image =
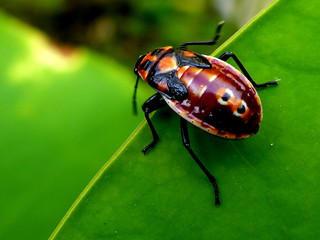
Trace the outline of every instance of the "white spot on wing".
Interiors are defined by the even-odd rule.
[[[198,97],[200,98],[206,90],[207,89],[207,85],[201,85],[198,93]]]
[[[178,78],[182,78],[180,77],[185,73],[183,72],[187,71],[190,66],[183,66],[178,70],[177,74]]]
[[[213,82],[217,77],[219,75],[212,75],[210,79],[209,78],[209,82]]]
[[[195,73],[193,77],[187,82],[187,87],[189,87],[193,81],[196,76],[202,71],[202,69],[198,69]]]

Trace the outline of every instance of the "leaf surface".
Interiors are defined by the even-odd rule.
[[[320,181],[319,141],[319,106],[318,95],[320,69],[318,65],[319,47],[319,1],[279,0],[252,21],[213,54],[217,56],[226,51],[235,52],[257,83],[280,79],[278,87],[270,87],[259,91],[264,110],[264,119],[259,133],[251,138],[240,141],[232,141],[216,138],[190,125],[190,136],[193,149],[208,168],[217,178],[221,192],[222,206],[214,207],[212,190],[210,184],[183,147],[179,131],[179,117],[167,109],[160,110],[152,117],[160,136],[159,144],[144,156],[140,150],[151,141],[151,134],[145,123],[140,126],[117,153],[105,165],[83,192],[52,235],[52,239],[163,239],[316,239],[320,233],[318,220],[320,191],[318,185]]]

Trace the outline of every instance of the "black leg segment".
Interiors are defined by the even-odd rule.
[[[148,145],[144,148],[142,150],[143,153],[145,153],[152,147],[156,144],[159,139],[158,135],[149,116],[149,114],[166,105],[165,102],[160,93],[157,93],[153,95],[143,104],[142,109],[145,115],[145,118],[148,124],[151,131],[153,137],[153,141]]]
[[[266,87],[270,85],[277,85],[277,81],[271,81],[264,83],[259,84],[255,83],[255,82],[250,75],[243,65],[234,53],[230,52],[226,52],[220,56],[219,59],[226,61],[230,58],[232,58],[236,63],[239,67],[242,72],[245,76],[252,84],[253,86],[257,88]]]
[[[212,45],[216,44],[216,43],[219,39],[221,35],[221,31],[223,24],[224,26],[224,21],[220,21],[222,22],[219,22],[218,27],[217,25],[216,33],[213,39],[214,40],[206,41],[200,41],[186,42],[181,45],[182,48],[184,48],[189,45]]]
[[[212,185],[213,187],[215,198],[215,205],[220,205],[220,201],[219,192],[218,186],[215,178],[206,168],[196,155],[191,148],[190,143],[188,131],[187,121],[185,119],[181,118],[181,131],[182,141],[184,146],[200,168],[204,173],[205,174]]]

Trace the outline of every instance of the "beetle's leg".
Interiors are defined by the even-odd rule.
[[[211,183],[213,187],[215,198],[215,205],[220,205],[219,191],[217,183],[215,177],[210,173],[199,159],[195,154],[191,148],[190,143],[188,131],[187,121],[185,119],[181,118],[181,131],[182,141],[184,146],[188,151],[189,153],[201,169],[207,177],[208,179]]]
[[[143,104],[142,109],[145,115],[145,118],[148,124],[151,131],[153,137],[153,141],[148,145],[144,148],[142,150],[143,153],[145,153],[152,147],[156,144],[159,139],[158,135],[153,125],[149,116],[149,114],[158,109],[164,106],[165,106],[165,102],[160,93],[157,93],[153,95]]]
[[[217,25],[216,33],[213,39],[214,40],[206,41],[196,41],[183,43],[181,46],[182,49],[184,49],[187,47],[185,46],[192,45],[212,45],[216,44],[216,43],[219,39],[221,35],[221,31],[223,24],[224,26],[224,21],[220,21],[222,22],[219,22],[218,27]]]
[[[277,81],[270,81],[265,83],[257,84],[252,78],[248,72],[240,61],[234,53],[230,52],[226,52],[220,56],[219,59],[224,60],[222,61],[227,61],[230,57],[234,60],[239,67],[243,73],[252,84],[253,86],[257,88],[261,87],[265,87],[271,85],[277,85]]]

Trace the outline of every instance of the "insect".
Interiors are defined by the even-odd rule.
[[[262,117],[262,111],[261,102],[255,88],[262,88],[271,85],[277,85],[277,81],[271,81],[259,84],[254,81],[236,55],[231,52],[226,52],[218,58],[200,54],[187,50],[187,46],[192,45],[213,45],[218,41],[223,23],[221,21],[218,26],[213,40],[209,41],[203,41],[187,42],[176,48],[169,46],[160,48],[139,57],[133,72],[137,75],[133,99],[134,109],[136,109],[136,93],[140,77],[149,84],[157,92],[141,106],[153,137],[152,142],[141,150],[144,154],[157,143],[159,137],[149,116],[151,113],[167,104],[174,111],[181,117],[180,127],[183,145],[200,168],[204,173],[212,185],[215,198],[215,205],[220,205],[219,191],[216,179],[207,169],[191,148],[187,125],[188,122],[213,135],[228,139],[241,139],[246,138],[258,132]],[[226,62],[229,58],[233,59],[240,69],[242,73]]]

